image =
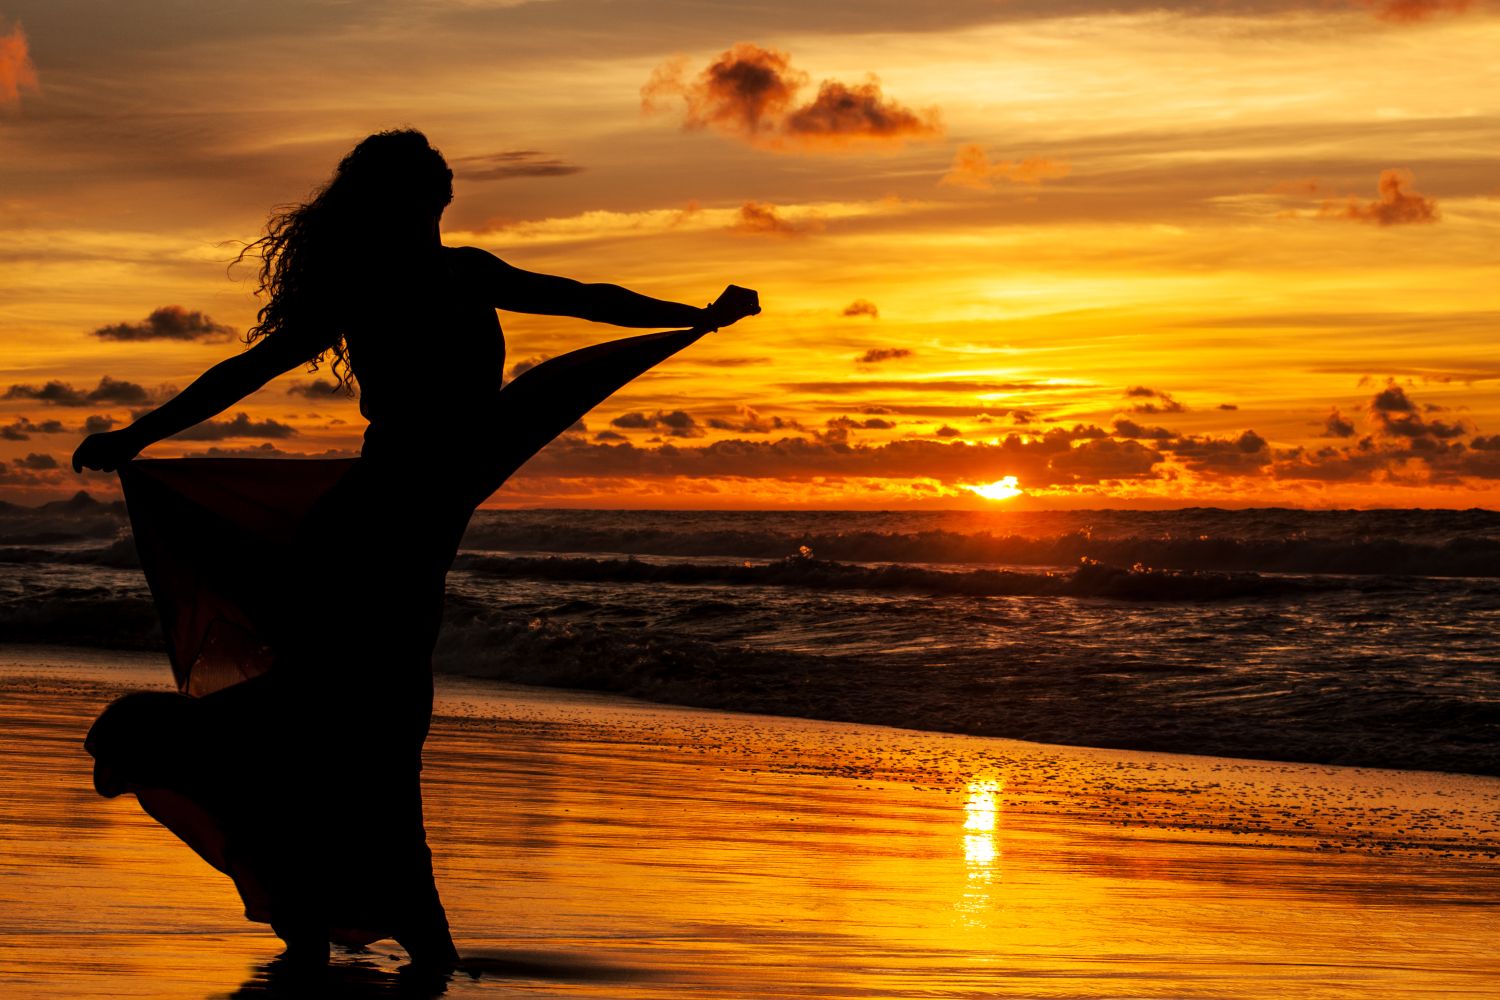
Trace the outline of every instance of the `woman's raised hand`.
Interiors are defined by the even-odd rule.
[[[142,446],[126,428],[118,431],[95,433],[85,438],[74,452],[72,465],[75,472],[80,472],[85,468],[108,472],[112,472],[131,459],[140,451]]]
[[[709,326],[717,328],[730,325],[745,317],[756,315],[761,311],[756,291],[730,284],[708,308]]]

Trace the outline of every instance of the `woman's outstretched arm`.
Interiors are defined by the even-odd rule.
[[[222,361],[210,368],[174,397],[120,430],[94,434],[86,437],[74,453],[72,462],[75,472],[86,468],[112,472],[149,445],[184,430],[217,414],[263,386],[273,378],[317,356],[322,351],[310,348],[309,342],[283,335],[264,338],[245,352]]]
[[[473,268],[491,303],[497,308],[526,313],[568,316],[630,328],[659,328],[670,327],[712,330],[760,310],[752,292],[738,288],[738,294],[721,295],[719,301],[705,308],[652,298],[612,284],[588,284],[567,278],[527,271],[508,264],[486,251],[475,248],[463,248],[466,264]]]

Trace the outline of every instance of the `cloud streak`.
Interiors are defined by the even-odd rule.
[[[1378,18],[1392,22],[1407,23],[1421,21],[1444,14],[1456,14],[1464,12],[1473,6],[1472,0],[1359,0],[1363,5],[1372,8]]]
[[[994,190],[996,181],[1028,185],[1040,185],[1043,181],[1063,178],[1072,171],[1067,162],[1039,157],[1028,157],[1018,161],[1004,160],[991,160],[983,147],[977,144],[965,144],[958,149],[950,169],[940,180],[941,184],[981,190]]]
[[[572,175],[581,172],[584,168],[555,157],[551,157],[537,150],[514,150],[453,158],[450,162],[458,179],[477,181],[502,180],[526,177],[555,177]]]

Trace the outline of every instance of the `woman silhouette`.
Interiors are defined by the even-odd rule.
[[[251,919],[270,923],[293,961],[326,962],[330,940],[353,945],[393,936],[421,966],[451,967],[458,958],[435,886],[423,827],[419,772],[432,706],[431,654],[439,631],[446,574],[473,510],[523,462],[617,388],[713,329],[759,312],[755,292],[731,286],[707,309],[654,299],[611,285],[591,285],[514,268],[481,249],[444,247],[438,221],[452,197],[452,172],[419,131],[371,134],[341,161],[331,181],[308,202],[272,217],[265,235],[249,248],[261,258],[258,291],[268,294],[245,351],[212,367],[175,397],[122,430],[89,436],[74,453],[74,469],[120,470],[144,568],[160,611],[182,694],[129,694],[106,709],[86,739],[101,794],[135,793],[143,807],[235,882]],[[130,461],[143,448],[209,418],[293,368],[327,359],[341,384],[357,382],[367,430],[359,459],[345,462],[212,460]],[[542,363],[500,389],[505,355],[496,308],[647,328],[683,328],[589,347]]]

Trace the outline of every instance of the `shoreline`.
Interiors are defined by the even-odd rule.
[[[596,684],[565,685],[527,682],[465,669],[436,667],[434,674],[436,684],[472,682],[497,695],[514,695],[524,699],[533,691],[540,700],[585,700],[729,715],[893,730],[915,734],[1016,743],[1060,750],[1152,756],[1183,757],[1261,765],[1348,769],[1362,772],[1445,776],[1493,780],[1500,786],[1500,774],[1430,768],[1358,764],[1290,758],[1240,756],[1122,745],[1073,743],[950,729],[905,726],[867,719],[798,713],[793,705],[746,707],[731,705],[732,698],[690,700],[654,699],[637,693]],[[173,690],[164,651],[82,645],[75,646],[40,643],[0,643],[0,682],[4,679],[13,660],[30,667],[58,669],[59,674],[77,673],[80,660],[115,673],[123,670],[134,675],[141,687]]]

